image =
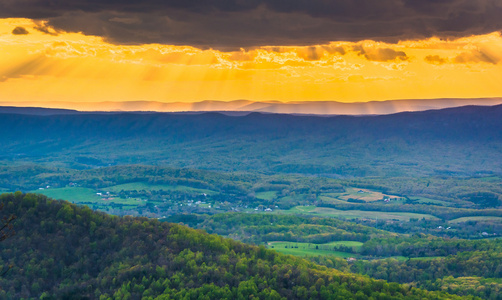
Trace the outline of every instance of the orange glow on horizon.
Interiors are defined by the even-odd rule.
[[[228,100],[245,99],[259,101],[276,100],[293,101],[331,100],[345,102],[399,99],[500,97],[502,93],[502,36],[498,32],[446,41],[435,38],[417,41],[403,41],[396,44],[389,44],[372,41],[353,42],[334,42],[329,44],[297,47],[264,47],[231,52],[199,49],[187,46],[175,46],[154,44],[134,46],[115,45],[104,42],[101,38],[74,33],[62,33],[51,35],[37,31],[31,19],[0,19],[0,102],[40,101],[61,101],[86,102],[147,100],[165,102],[191,102],[205,100]],[[18,26],[25,28],[30,34],[13,35],[12,30]]]

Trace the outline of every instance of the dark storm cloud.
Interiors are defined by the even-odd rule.
[[[25,35],[29,34],[28,30],[27,30],[23,27],[18,26],[13,29],[12,34],[17,35]]]
[[[211,47],[225,50],[268,45],[302,45],[323,44],[338,40],[356,41],[367,39],[390,41],[438,36],[446,38],[493,32],[502,29],[502,1],[498,0],[290,0],[147,0],[140,1],[123,0],[18,0],[0,2],[0,17],[24,17],[49,20],[48,24],[58,30],[73,31],[102,36],[111,42],[127,44],[158,43],[194,46],[204,48]]]
[[[425,57],[424,60],[428,63],[436,65],[441,65],[449,62],[450,61],[446,58],[443,58],[438,55],[429,55]]]
[[[389,48],[374,48],[366,49],[361,45],[356,45],[352,47],[352,51],[356,52],[358,55],[363,56],[368,60],[373,61],[385,62],[390,61],[405,61],[409,59],[405,52],[401,51],[397,51]]]
[[[36,30],[43,33],[50,35],[57,36],[59,33],[57,29],[52,28],[46,24],[41,22],[37,22],[38,24],[33,28]]]

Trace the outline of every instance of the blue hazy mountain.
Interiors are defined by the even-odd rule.
[[[319,174],[330,174],[334,176],[401,175],[414,175],[448,174],[469,175],[484,173],[502,173],[502,105],[494,106],[470,106],[447,109],[374,116],[335,116],[327,117],[253,113],[242,116],[230,116],[219,113],[179,114],[167,113],[121,113],[105,114],[91,113],[42,115],[2,113],[0,120],[0,136],[2,143],[1,159],[20,162],[35,162],[63,166],[82,168],[122,164],[149,164],[231,171],[246,170]]]
[[[238,100],[230,101],[221,101],[209,100],[191,103],[179,102],[166,103],[153,101],[130,101],[82,102],[15,102],[0,102],[0,105],[27,107],[34,107],[43,106],[47,108],[59,108],[83,111],[146,111],[169,112],[206,112],[210,111],[231,112],[253,112],[312,115],[369,115],[390,114],[408,111],[419,111],[457,107],[471,105],[479,105],[490,106],[502,104],[502,98],[487,98],[455,99],[424,99],[377,101],[346,103],[334,101],[295,101],[291,102]]]

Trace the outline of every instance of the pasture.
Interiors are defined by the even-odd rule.
[[[426,219],[439,219],[429,214],[410,213],[402,212],[388,212],[374,211],[352,210],[339,210],[332,208],[309,206],[297,206],[288,210],[277,210],[276,213],[291,214],[300,214],[317,216],[324,217],[330,217],[350,219],[372,219],[391,220],[408,221],[412,218],[419,219],[425,218]]]
[[[57,188],[41,189],[32,191],[32,193],[37,193],[42,194],[55,199],[60,199],[69,201],[76,204],[83,203],[87,204],[91,203],[109,205],[112,203],[118,204],[138,206],[139,204],[144,205],[139,199],[130,198],[128,199],[124,199],[112,196],[108,197],[103,197],[97,194],[96,190],[88,188],[80,187],[66,187],[64,188]]]
[[[266,200],[272,200],[276,198],[277,198],[277,191],[268,191],[264,192],[259,192],[255,194],[255,197],[259,199]]]
[[[450,224],[456,224],[464,222],[472,221],[476,221],[495,222],[502,222],[502,217],[490,216],[472,216],[470,217],[465,217],[454,219],[449,221]]]
[[[129,183],[111,186],[103,189],[104,190],[117,193],[123,190],[126,191],[135,191],[133,190],[139,191],[143,190],[148,191],[158,191],[162,190],[167,191],[183,191],[201,193],[211,194],[216,192],[211,190],[195,188],[181,185],[169,185],[155,184],[151,184],[147,182],[133,182]]]
[[[358,257],[358,254],[339,251],[333,250],[338,246],[345,246],[354,248],[354,250],[358,250],[362,246],[362,242],[348,241],[338,241],[325,244],[304,243],[286,242],[268,242],[268,248],[275,250],[281,253],[290,255],[299,256],[319,256],[330,255],[342,258],[354,257]]]
[[[411,200],[416,200],[416,202],[422,204],[426,204],[430,203],[436,205],[448,206],[452,206],[454,203],[451,202],[434,199],[429,198],[425,197],[410,197]]]
[[[347,200],[352,199],[362,200],[368,202],[370,202],[382,200],[385,198],[400,198],[399,196],[386,194],[380,193],[382,192],[373,191],[366,189],[349,187],[345,188],[346,192],[338,196],[339,199],[347,201]]]

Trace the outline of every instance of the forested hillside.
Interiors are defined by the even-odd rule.
[[[36,162],[54,166],[64,166],[74,168],[84,168],[123,164],[137,163],[229,171],[237,170],[288,173],[323,174],[336,177],[353,176],[391,176],[470,175],[492,173],[502,174],[502,166],[499,158],[502,146],[502,105],[490,107],[468,107],[381,116],[361,116],[307,117],[253,113],[246,116],[235,117],[214,113],[186,115],[154,113],[150,114],[88,114],[43,116],[11,114],[2,114],[0,121],[0,137],[3,142],[2,160],[6,162]]]
[[[281,252],[295,254],[321,264],[344,271],[368,275],[371,277],[432,290],[441,290],[461,295],[472,295],[487,299],[502,299],[502,239],[493,239],[471,240],[451,238],[440,238],[420,233],[409,235],[394,234],[373,228],[331,218],[307,217],[287,215],[276,215],[227,213],[210,216],[201,216],[187,215],[171,217],[171,221],[180,221],[196,228],[201,228],[209,232],[256,244],[265,244]],[[347,257],[358,258],[354,260],[346,260]]]
[[[16,235],[0,243],[1,263],[6,269],[10,264],[11,268],[0,279],[0,299],[38,298],[43,299],[283,299],[426,299],[453,299],[458,297],[438,292],[431,292],[351,274],[343,273],[296,258],[279,254],[261,247],[252,246],[178,225],[144,218],[117,217],[95,212],[66,202],[51,200],[43,195],[17,193],[0,195],[0,200],[4,207],[1,213],[6,216],[14,214],[18,217],[14,225]]]

